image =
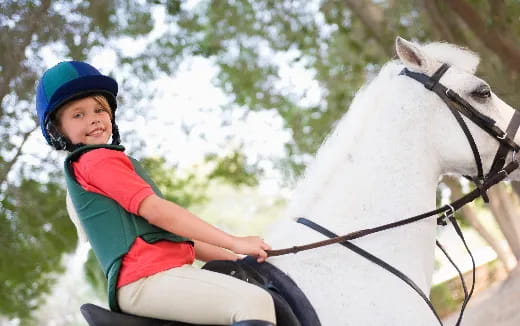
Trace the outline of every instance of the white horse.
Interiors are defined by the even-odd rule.
[[[480,112],[496,120],[496,125],[504,131],[515,110],[492,93],[487,98],[485,82],[474,75],[480,58],[474,53],[446,43],[433,43],[422,46],[397,37],[396,44],[398,59],[387,63],[376,77],[358,92],[348,112],[339,122],[335,130],[319,150],[314,163],[310,165],[305,177],[297,188],[286,218],[272,228],[265,237],[275,250],[325,239],[323,235],[294,221],[295,217],[306,217],[340,235],[361,229],[374,227],[435,209],[436,205],[436,190],[440,177],[447,173],[476,175],[475,160],[465,135],[443,101],[417,81],[399,74],[404,68],[431,76],[444,62],[451,66],[441,79],[441,83],[455,91]],[[392,274],[338,244],[284,256],[272,257],[268,261],[283,270],[298,284],[314,306],[322,324],[326,326],[345,325],[361,326],[374,325],[438,325],[438,321],[418,294]],[[434,263],[436,220],[432,217],[423,221],[367,236],[352,242],[389,263],[406,274],[428,295],[430,289]],[[466,119],[480,152],[484,170],[488,172],[499,143],[470,121]]]

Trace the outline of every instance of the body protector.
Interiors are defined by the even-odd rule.
[[[106,148],[123,152],[125,147],[113,145],[88,145],[76,150],[66,158],[64,166],[67,187],[81,223],[86,233],[93,250],[108,281],[108,296],[110,309],[114,311],[120,311],[117,301],[116,286],[123,256],[127,253],[137,237],[141,237],[145,242],[152,243],[162,240],[167,240],[175,242],[191,242],[191,240],[171,233],[149,223],[144,218],[128,212],[115,201],[105,196],[84,190],[75,178],[72,166],[72,162],[76,161],[80,156],[88,151],[100,148]],[[136,160],[130,157],[132,163],[137,174],[151,186],[156,195],[163,196],[155,184]]]

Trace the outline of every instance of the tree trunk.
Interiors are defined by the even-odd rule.
[[[478,11],[471,4],[464,0],[443,0],[466,24],[476,37],[478,37],[484,45],[497,54],[506,64],[509,68],[517,73],[520,73],[520,48],[512,41],[514,38],[506,32],[491,28],[490,26]],[[497,19],[496,15],[502,13],[499,6],[493,6],[492,9],[495,16],[493,19]]]
[[[393,42],[395,35],[388,30],[384,12],[381,7],[378,6],[369,1],[359,0],[345,0],[346,5],[353,13],[356,16],[361,20],[366,30],[378,43],[386,54],[390,57],[394,56]]]
[[[518,310],[520,298],[520,265],[518,265],[509,275],[507,279],[493,286],[470,301],[462,322],[463,326],[516,326],[520,325],[520,314]],[[455,313],[451,316],[443,321],[445,325],[454,325],[459,313]]]
[[[518,197],[508,192],[503,184],[496,185],[487,191],[490,199],[490,208],[493,213],[498,224],[509,244],[517,261],[520,259],[520,217],[517,212],[519,208],[518,201]]]

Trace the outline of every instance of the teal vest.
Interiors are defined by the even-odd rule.
[[[74,207],[89,240],[91,246],[108,281],[108,296],[110,309],[114,311],[120,311],[117,301],[116,288],[122,257],[127,253],[137,237],[141,237],[145,242],[152,243],[161,240],[168,240],[174,242],[183,242],[191,240],[171,233],[149,223],[143,218],[128,212],[115,201],[105,196],[84,190],[75,178],[71,162],[78,160],[81,155],[91,150],[102,148],[107,148],[113,150],[124,151],[124,147],[113,145],[88,145],[80,148],[70,154],[65,161],[65,175],[67,187]],[[147,182],[158,196],[163,197],[160,191],[136,160],[129,157],[137,174]]]

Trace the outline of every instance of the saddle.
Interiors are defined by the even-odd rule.
[[[207,262],[202,268],[208,270],[225,274],[261,287],[268,291],[273,298],[278,326],[320,326],[321,324],[314,309],[306,297],[293,280],[273,265],[266,262],[258,264],[253,257],[247,257],[236,262],[221,260]],[[81,306],[80,311],[90,326],[105,326],[114,325],[137,326],[198,326],[193,324],[149,318],[114,312],[92,304],[87,303]]]

